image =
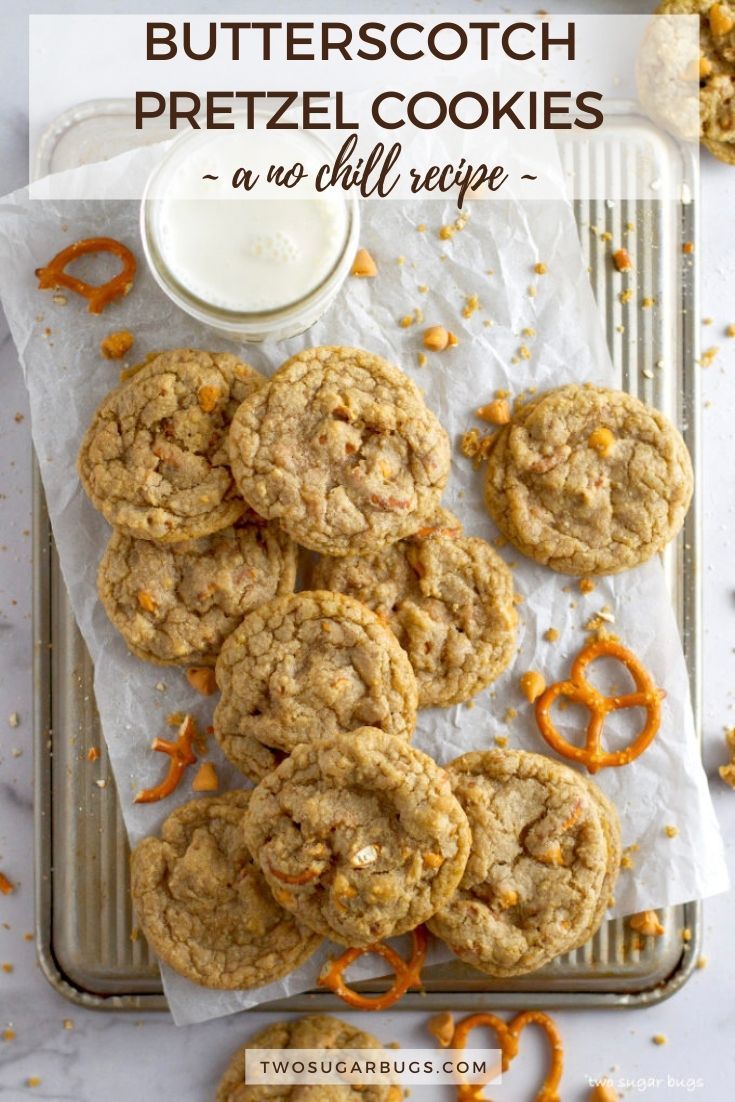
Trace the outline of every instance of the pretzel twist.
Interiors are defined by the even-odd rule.
[[[469,1034],[475,1027],[486,1026],[495,1031],[501,1053],[501,1068],[504,1074],[518,1053],[521,1034],[527,1025],[535,1024],[543,1030],[549,1043],[550,1061],[548,1070],[541,1087],[535,1097],[535,1102],[560,1102],[559,1087],[563,1072],[563,1042],[555,1023],[549,1016],[539,1011],[532,1010],[519,1013],[508,1023],[491,1013],[483,1012],[471,1015],[456,1024],[450,1045],[452,1049],[465,1049]],[[488,1102],[483,1093],[484,1085],[462,1083],[457,1088],[457,1102]]]
[[[393,1005],[412,987],[420,986],[422,969],[428,948],[428,933],[425,926],[421,925],[411,931],[411,955],[407,962],[392,947],[382,942],[371,944],[363,948],[350,948],[338,957],[330,961],[318,980],[319,985],[332,991],[349,1005],[357,1009],[373,1011],[383,1010]],[[395,980],[387,991],[375,996],[367,996],[349,987],[343,976],[344,971],[365,953],[382,957],[395,972]]]
[[[35,269],[39,289],[43,290],[64,288],[80,295],[88,300],[88,311],[93,314],[100,314],[108,304],[116,298],[127,294],[132,287],[137,267],[135,256],[127,247],[117,240],[106,237],[84,239],[74,243],[59,252],[46,266]],[[103,285],[92,285],[67,273],[65,269],[73,261],[84,255],[108,251],[122,262],[121,270]]]
[[[584,764],[591,774],[602,768],[627,765],[645,751],[659,730],[661,718],[661,703],[666,694],[655,685],[650,675],[637,657],[621,644],[611,640],[604,639],[591,642],[582,649],[572,663],[570,679],[552,684],[536,701],[535,714],[540,732],[548,744],[562,756]],[[602,745],[602,734],[605,720],[611,712],[640,706],[646,713],[646,723],[632,741],[622,750],[606,751]],[[636,690],[627,694],[607,696],[594,687],[586,678],[586,670],[590,663],[601,657],[614,658],[625,666],[633,678]],[[556,728],[551,717],[551,709],[555,701],[561,697],[582,704],[590,713],[584,745],[577,746],[567,741]]]

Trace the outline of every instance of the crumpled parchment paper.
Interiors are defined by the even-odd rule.
[[[98,342],[113,329],[129,328],[136,338],[131,363],[153,351],[179,346],[234,350],[266,374],[300,348],[321,343],[358,345],[389,358],[415,379],[453,440],[452,474],[443,502],[459,515],[468,533],[492,539],[497,533],[482,504],[482,474],[458,451],[459,436],[478,422],[473,411],[500,387],[513,392],[584,380],[614,385],[614,376],[584,264],[571,208],[562,202],[517,203],[497,200],[473,204],[469,224],[450,241],[439,240],[437,229],[457,216],[449,202],[363,202],[361,243],[371,251],[380,268],[377,280],[350,279],[325,317],[308,333],[283,343],[238,347],[192,321],[169,302],[146,271],[138,239],[138,203],[122,201],[29,201],[24,192],[0,200],[0,292],[29,388],[34,442],[41,468],[57,547],[74,612],[93,659],[97,702],[131,843],[156,829],[173,808],[191,798],[191,770],[175,794],[163,804],[133,805],[134,792],[159,780],[166,763],[148,748],[154,735],[165,735],[165,713],[191,710],[204,726],[213,706],[189,688],[182,671],[153,667],[131,656],[108,620],[96,594],[96,570],[110,529],[85,498],[74,467],[81,437],[100,399],[117,383],[120,364],[102,359]],[[501,553],[514,564],[520,605],[519,655],[511,668],[472,705],[420,712],[414,743],[443,763],[468,749],[494,747],[494,736],[507,736],[509,746],[545,753],[530,707],[518,691],[518,676],[527,669],[542,669],[549,683],[567,675],[571,659],[586,639],[582,625],[605,604],[615,611],[614,630],[667,690],[660,733],[650,748],[629,767],[603,770],[595,780],[619,808],[625,846],[635,844],[634,869],[621,872],[613,913],[619,915],[711,895],[728,888],[722,844],[707,787],[692,717],[685,664],[661,566],[656,561],[617,577],[598,580],[594,593],[582,597],[571,578],[540,568],[507,546]],[[141,262],[133,291],[95,318],[73,293],[64,306],[37,290],[33,271],[71,241],[103,233],[128,243]],[[207,1019],[312,987],[328,947],[285,980],[256,991],[229,993],[204,990],[163,968],[164,985],[175,1021],[181,1024]],[[423,323],[401,328],[399,319],[419,308],[427,324],[444,323],[458,335],[460,345],[418,366]],[[147,170],[157,153],[145,148],[82,171],[99,173],[100,183]],[[225,788],[243,782],[212,745],[211,753]],[[364,957],[351,974],[358,978],[382,974],[384,967]],[[466,318],[461,311],[472,294],[481,305]],[[539,259],[549,266],[546,277],[534,277],[533,266]],[[549,626],[560,632],[556,645],[542,639]],[[517,360],[521,342],[532,350],[530,360]],[[563,713],[568,735],[575,709]],[[675,838],[665,837],[668,823],[679,828]],[[520,337],[526,327],[536,330],[533,338]]]

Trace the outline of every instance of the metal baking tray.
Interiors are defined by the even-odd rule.
[[[136,937],[128,884],[128,845],[94,702],[92,665],[69,606],[51,534],[40,478],[36,470],[34,492],[34,627],[35,633],[36,935],[40,964],[50,983],[69,1000],[87,1007],[114,1010],[166,1009],[159,972],[143,937]],[[681,244],[697,241],[697,159],[657,132],[632,104],[619,104],[600,138],[566,143],[561,150],[568,173],[604,173],[604,179],[685,180],[683,200],[576,201],[575,210],[582,245],[620,385],[664,410],[683,430],[697,473],[699,469],[696,266]],[[521,979],[494,981],[457,961],[427,970],[424,994],[410,993],[399,1004],[406,1009],[631,1006],[649,1005],[674,993],[687,981],[700,951],[701,905],[693,902],[663,912],[664,936],[639,943],[623,919],[609,920],[586,946]],[[35,176],[123,151],[137,142],[129,103],[106,100],[67,112],[50,128],[39,146]],[[700,727],[700,659],[699,498],[697,494],[682,535],[665,555],[665,570],[685,649],[698,731]],[[638,290],[655,298],[656,309],[623,308],[618,298],[620,285],[599,234],[610,230],[615,242],[625,241],[638,275]],[[344,1005],[333,995],[309,992],[271,1006],[280,1009],[333,1009]],[[111,777],[104,789],[91,784],[85,755],[93,745],[101,750],[101,776]],[[380,990],[380,979],[364,984],[364,990]],[[692,933],[689,941],[681,939],[685,927]],[[623,235],[629,223],[635,232]]]

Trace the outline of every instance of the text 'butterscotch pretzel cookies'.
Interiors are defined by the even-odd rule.
[[[369,609],[349,596],[323,591],[308,591],[270,601],[248,615],[225,643],[216,664],[217,681],[222,694],[213,719],[215,735],[227,757],[250,778],[260,779],[301,743],[370,726],[409,740],[416,721],[417,685],[408,659],[390,630]]]
[[[468,818],[472,832],[471,853],[457,892],[429,922],[429,928],[462,959],[493,976],[512,976],[534,971],[557,955],[585,943],[599,926],[611,896],[621,857],[617,812],[591,782],[565,766],[539,755],[518,751],[489,751],[467,753],[447,766],[453,790]]]
[[[682,437],[664,415],[624,392],[590,386],[570,385],[544,393],[519,408],[510,423],[501,430],[488,461],[485,490],[487,508],[505,536],[527,556],[559,572],[583,575],[611,574],[631,568],[658,554],[681,529],[694,489],[691,462]]]
[[[420,707],[445,706],[467,700],[495,680],[509,664],[514,654],[517,619],[512,573],[499,555],[485,540],[448,532],[443,524],[435,534],[432,528],[373,554],[320,560],[314,571],[314,585],[347,594],[369,606],[389,625],[409,658],[417,679]]]
[[[591,774],[602,768],[626,766],[640,755],[652,742],[660,727],[661,703],[666,694],[657,686],[637,656],[616,641],[602,639],[591,642],[581,650],[573,662],[570,679],[552,684],[536,701],[535,712],[539,730],[549,745],[561,755],[585,765]],[[605,720],[611,713],[628,708],[644,709],[646,720],[638,733],[625,748],[614,751],[605,750],[601,744]],[[633,692],[605,695],[587,679],[586,672],[589,665],[599,658],[612,658],[623,664],[633,679],[636,688]],[[583,705],[590,713],[584,744],[579,746],[566,740],[557,729],[551,717],[551,709],[555,701],[560,698]]]
[[[448,775],[434,761],[402,740],[375,730],[368,729],[301,746],[255,789],[244,825],[244,837],[279,902],[315,930],[348,947],[363,947],[415,928],[446,903],[460,881],[469,850],[470,834],[466,816],[451,791]]]
[[[435,509],[449,473],[450,451],[447,434],[425,404],[417,387],[407,376],[379,356],[354,348],[320,347],[298,353],[275,373],[267,390],[245,402],[236,413],[230,438],[232,469],[242,495],[257,512],[280,523],[296,542],[327,555],[369,552],[416,532]]]
[[[245,1085],[245,1052],[250,1049],[322,1049],[326,1050],[377,1049],[381,1047],[380,1042],[370,1034],[331,1016],[320,1015],[288,1020],[269,1025],[253,1036],[236,1050],[219,1084],[214,1102],[306,1102],[309,1098],[317,1102],[399,1102],[405,1096],[401,1087],[380,1085],[308,1086],[278,1087]]]
[[[78,468],[82,484],[92,503],[113,526],[134,537],[170,543],[197,538],[228,527],[244,512],[245,504],[237,492],[230,469],[226,445],[231,419],[240,402],[266,382],[256,371],[230,354],[178,349],[158,355],[102,401],[83,440],[78,459]]]
[[[213,665],[225,639],[237,627],[244,615],[273,597],[293,592],[296,575],[297,552],[294,543],[277,527],[248,517],[247,512],[234,526],[214,534],[185,542],[165,545],[149,540],[142,540],[114,531],[98,570],[98,592],[109,617],[136,657],[162,665]]]
[[[284,976],[304,962],[318,946],[320,938],[278,905],[243,841],[241,825],[251,796],[248,791],[233,791],[220,796],[197,799],[178,808],[164,822],[159,837],[145,837],[133,851],[131,871],[133,900],[140,925],[149,943],[160,958],[185,977],[204,986],[223,989],[246,989],[262,986]]]

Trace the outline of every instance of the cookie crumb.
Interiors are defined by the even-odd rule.
[[[735,323],[728,325],[726,329],[726,336],[729,338],[735,338]]]
[[[517,710],[513,707],[508,707],[505,712],[503,716],[503,722],[507,724],[511,722],[516,718],[518,714]]]
[[[664,829],[664,834],[669,838],[673,838],[679,835],[679,829],[674,825],[666,825]]]
[[[65,1018],[63,1021],[63,1028],[68,1031],[72,1031],[74,1028],[74,1024],[73,1020],[69,1018]]]
[[[545,641],[550,642],[554,642],[558,640],[559,636],[559,631],[553,627],[549,627],[544,633],[543,637]]]
[[[419,367],[423,367],[427,365],[428,359],[424,352],[417,352],[417,363]]]
[[[474,313],[480,308],[480,304],[478,296],[475,293],[470,295],[466,296],[465,304],[461,314],[466,318],[471,318]]]
[[[578,584],[578,588],[581,593],[586,595],[592,593],[596,588],[596,583],[590,578],[580,578]]]
[[[460,442],[460,450],[465,457],[472,459],[474,466],[479,467],[489,454],[497,434],[493,433],[482,435],[475,427],[463,433]]]
[[[450,1046],[454,1032],[454,1020],[453,1016],[450,1012],[446,1011],[432,1016],[428,1021],[426,1025],[428,1032],[438,1040],[441,1047],[446,1048]]]
[[[20,718],[18,712],[12,712],[8,717],[8,725],[12,728],[17,728],[20,723]]]
[[[702,955],[697,958],[696,967],[699,971],[705,969],[708,965],[708,957]]]
[[[682,941],[685,943],[689,943],[692,939],[693,934],[691,928],[685,927],[681,932]]]
[[[725,737],[726,743],[732,755],[731,761],[727,764],[720,767],[719,770],[720,777],[731,787],[735,790],[735,728],[730,728],[725,731]]]
[[[711,366],[718,354],[720,350],[718,346],[711,346],[702,352],[699,363],[703,368],[707,368]]]
[[[360,248],[357,252],[351,270],[351,274],[356,277],[361,278],[373,278],[377,276],[378,269],[375,261],[369,252],[364,248]]]
[[[544,275],[548,273],[548,269],[547,265],[543,262],[537,262],[534,266],[534,273],[540,276]]]
[[[495,744],[500,748],[505,748],[508,744],[509,740],[507,736],[503,735],[495,735],[494,740]]]
[[[634,293],[632,289],[625,289],[619,293],[619,301],[623,304],[627,304],[631,302],[633,298]]]
[[[109,360],[117,360],[122,358],[132,348],[134,341],[133,335],[127,329],[110,333],[100,342],[100,350],[103,356]]]
[[[665,1045],[667,1042],[667,1037],[662,1034],[657,1034],[652,1037],[653,1043],[659,1046]]]
[[[655,301],[651,296],[647,296],[642,299],[641,304],[641,309],[649,309],[653,307]]]

